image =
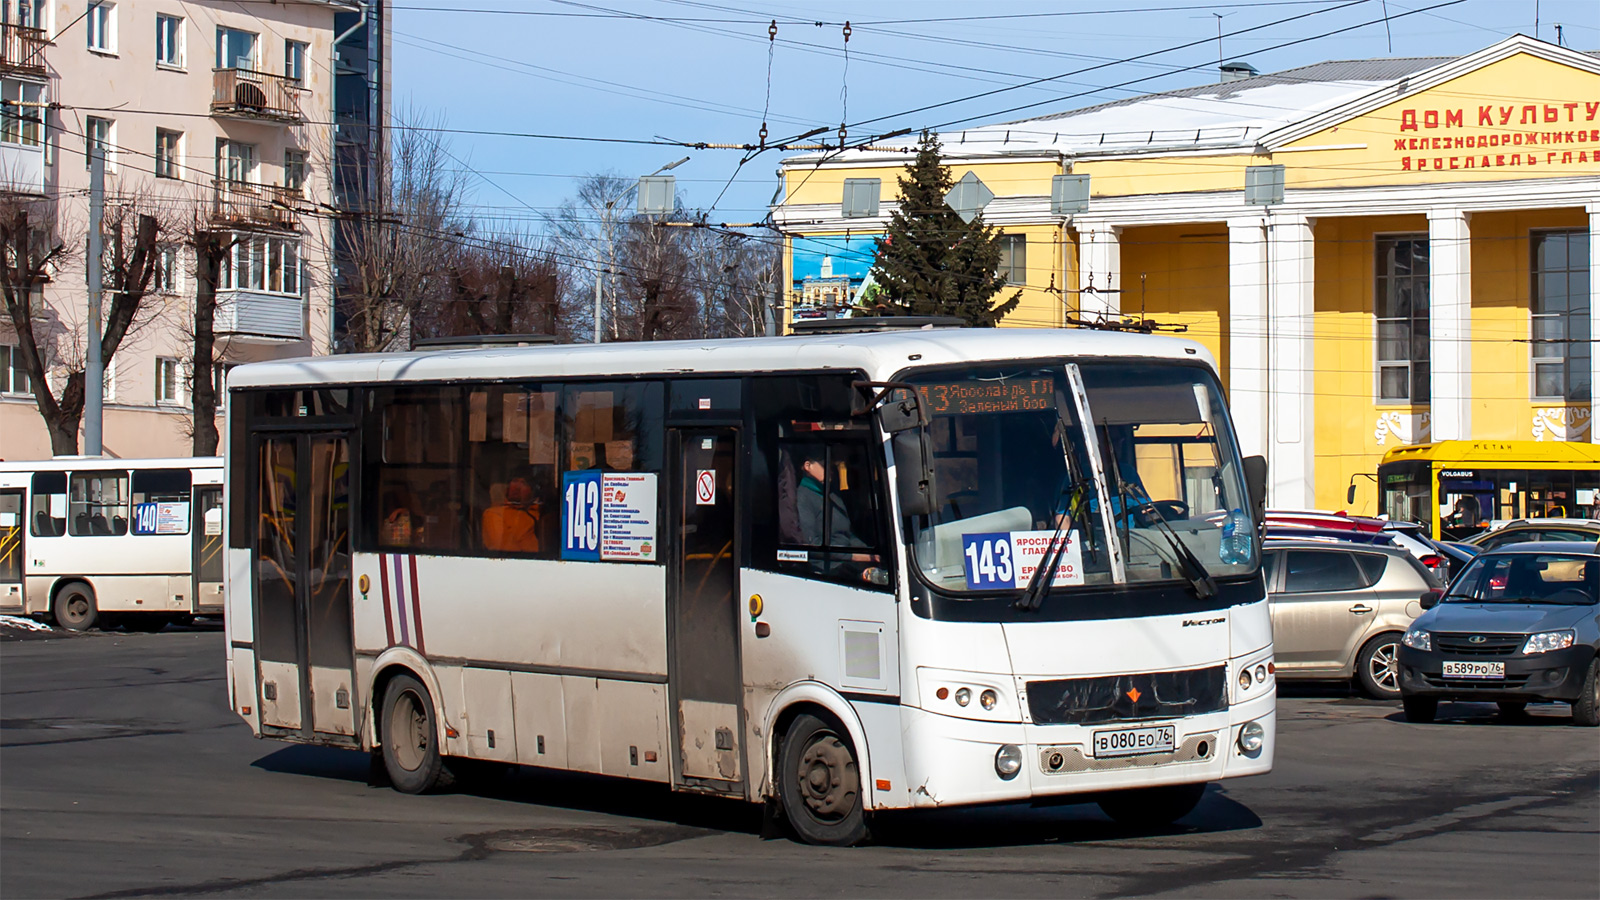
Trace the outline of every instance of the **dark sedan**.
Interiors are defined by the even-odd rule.
[[[1586,542],[1524,542],[1479,555],[1451,585],[1442,600],[1417,618],[1404,635],[1398,655],[1402,700],[1408,721],[1432,722],[1440,699],[1496,701],[1505,715],[1519,715],[1530,701],[1571,702],[1575,725],[1600,726],[1600,546]]]

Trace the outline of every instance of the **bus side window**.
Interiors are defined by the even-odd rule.
[[[366,494],[376,505],[363,516],[376,533],[366,535],[379,550],[450,552],[461,547],[466,507],[463,496],[462,446],[467,438],[464,391],[456,387],[432,386],[373,390],[373,414],[367,419],[364,440]]]
[[[71,475],[68,511],[68,532],[75,536],[119,536],[128,533],[128,487],[129,477],[127,471],[102,471],[98,472],[76,472]]]
[[[560,393],[556,387],[518,386],[472,387],[468,399],[468,476],[469,524],[474,532],[473,548],[490,555],[557,559],[559,524],[556,418]]]
[[[178,535],[190,533],[191,501],[192,473],[187,469],[134,470],[132,478],[133,533],[137,535]]]
[[[31,499],[29,516],[31,523],[31,535],[38,537],[62,536],[66,534],[67,500],[67,475],[63,472],[37,472],[32,477]]]

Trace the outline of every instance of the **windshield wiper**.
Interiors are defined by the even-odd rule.
[[[1023,592],[1014,603],[1015,608],[1025,611],[1036,611],[1050,590],[1057,575],[1061,556],[1065,551],[1065,543],[1062,539],[1063,534],[1069,535],[1079,518],[1079,514],[1085,504],[1085,488],[1093,488],[1093,482],[1085,478],[1072,451],[1065,422],[1060,413],[1058,393],[1056,430],[1068,470],[1068,480],[1057,497],[1058,502],[1063,495],[1070,497],[1064,513],[1060,516],[1046,550]],[[1088,530],[1088,548],[1091,561],[1095,558],[1092,528]]]
[[[1116,451],[1112,446],[1108,422],[1103,424],[1111,469],[1111,475],[1116,485],[1120,509],[1118,514],[1129,519],[1136,512],[1141,516],[1141,524],[1157,526],[1172,550],[1175,561],[1199,599],[1208,600],[1218,594],[1218,587],[1205,566],[1169,525],[1146,491],[1141,501],[1133,495],[1134,487],[1122,480]],[[1130,499],[1138,504],[1134,509],[1129,508]],[[1124,535],[1128,535],[1128,528],[1123,528]]]

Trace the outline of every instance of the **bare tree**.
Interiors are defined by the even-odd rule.
[[[345,326],[338,343],[341,350],[357,352],[403,349],[409,345],[412,318],[423,305],[440,302],[449,295],[448,274],[457,243],[474,229],[461,213],[466,191],[465,176],[435,130],[443,121],[413,112],[401,113],[402,125],[395,128],[387,169],[374,174],[380,180],[376,207],[336,219],[333,225],[345,250],[338,275],[338,295]]]
[[[53,455],[69,455],[79,452],[78,436],[85,400],[86,341],[99,340],[102,359],[111,360],[127,336],[152,317],[142,306],[152,287],[159,257],[157,241],[161,231],[159,220],[138,197],[108,202],[103,222],[104,254],[103,285],[109,302],[104,324],[85,322],[78,328],[45,303],[44,294],[52,274],[76,254],[68,249],[78,241],[63,241],[55,203],[11,195],[0,202],[0,286],[37,405],[49,433]]]
[[[216,454],[220,439],[216,423],[219,397],[214,372],[222,356],[217,347],[215,328],[220,272],[238,238],[231,233],[197,225],[191,232],[189,242],[195,254],[195,295],[189,331],[192,350],[189,377],[192,422],[190,429],[193,455],[208,456]]]
[[[459,247],[447,273],[449,292],[446,302],[431,304],[416,311],[414,333],[418,337],[536,333],[571,337],[562,306],[567,273],[554,256],[536,248],[530,235],[510,233]]]

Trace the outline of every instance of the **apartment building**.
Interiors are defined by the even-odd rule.
[[[160,250],[154,288],[117,353],[106,361],[104,452],[125,457],[186,455],[191,449],[189,395],[194,378],[216,378],[233,363],[330,352],[332,340],[332,239],[336,19],[366,12],[361,3],[314,0],[244,3],[203,0],[0,0],[0,185],[8,204],[51,211],[48,226],[66,250],[36,289],[34,334],[56,380],[81,360],[86,333],[89,146],[105,148],[107,221],[119,211],[156,217]],[[52,449],[17,350],[18,337],[8,315],[0,325],[0,459],[48,457]],[[228,255],[218,275],[217,365],[195,367],[192,342],[196,270],[194,236],[206,232],[227,234]]]
[[[1397,445],[1447,440],[1595,440],[1597,361],[1592,320],[1600,274],[1600,53],[1578,51],[1519,35],[1460,57],[1337,60],[1263,75],[1246,64],[1225,65],[1218,82],[940,134],[953,178],[976,178],[992,192],[983,219],[1003,232],[1002,272],[1024,295],[1003,326],[1059,327],[1076,322],[1130,317],[1205,343],[1219,363],[1245,453],[1265,453],[1271,466],[1270,503],[1287,507],[1344,508],[1347,488]],[[804,278],[825,255],[857,285],[866,283],[875,245],[898,206],[894,181],[912,157],[913,138],[901,153],[876,149],[799,155],[784,161],[785,191],[772,216],[787,234],[785,259],[797,318],[813,313]]]

